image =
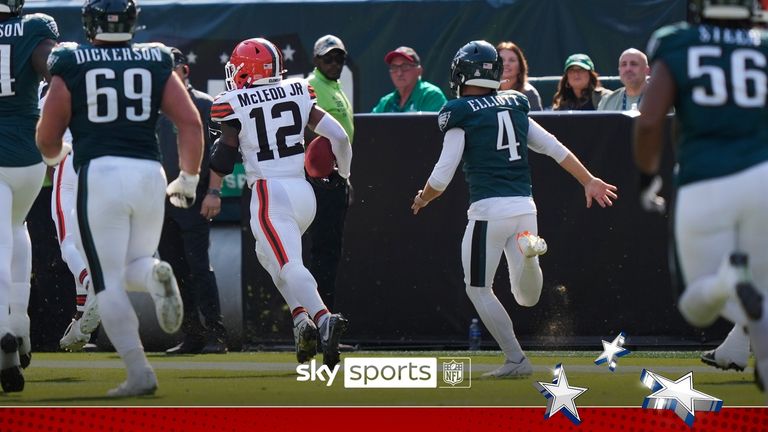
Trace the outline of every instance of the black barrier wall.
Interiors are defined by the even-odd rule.
[[[541,259],[545,283],[539,304],[531,308],[518,307],[511,294],[504,258],[495,279],[494,290],[511,315],[517,332],[526,346],[594,345],[597,337],[626,332],[635,344],[695,344],[725,335],[723,324],[703,333],[685,324],[675,306],[677,296],[668,268],[667,217],[643,212],[637,200],[636,172],[631,157],[631,117],[616,113],[544,113],[531,116],[570,148],[594,174],[618,186],[620,198],[611,209],[585,208],[583,188],[550,158],[532,153],[531,159],[534,196],[538,207],[539,232],[546,240],[550,249]],[[460,242],[467,220],[468,194],[460,168],[445,194],[414,217],[410,210],[411,199],[424,184],[442,147],[435,115],[357,115],[352,176],[356,201],[348,213],[343,259],[338,282],[337,309],[350,319],[349,341],[367,344],[406,345],[465,345],[469,321],[476,315],[465,293],[460,256]],[[245,221],[243,243],[244,318],[251,343],[277,339],[286,340],[291,336],[289,315],[268,275],[260,268],[253,252],[253,241]],[[665,196],[669,196],[670,155],[667,155]],[[242,218],[247,221],[247,205]],[[486,333],[485,343],[492,345]]]

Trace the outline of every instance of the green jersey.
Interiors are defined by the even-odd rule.
[[[57,40],[59,35],[56,23],[50,16],[42,14],[29,14],[0,21],[0,165],[16,167],[33,165],[42,161],[40,154],[35,145],[35,127],[39,116],[38,101],[38,85],[41,78],[35,70],[30,60],[34,51],[41,42],[46,39]]]
[[[67,43],[58,47],[50,54],[49,65],[52,75],[62,78],[70,91],[72,115],[69,126],[73,137],[74,165],[76,169],[91,159],[106,156],[117,156],[161,161],[161,154],[155,133],[155,127],[165,86],[173,68],[172,54],[168,48],[160,44],[143,44],[93,45]]]
[[[465,143],[462,158],[465,178],[469,186],[470,204],[486,198],[502,197],[531,196],[532,192],[527,145],[529,103],[526,97],[518,92],[513,91],[502,94],[493,93],[483,96],[470,96],[448,101],[438,115],[439,127],[444,133],[453,128],[459,128],[464,131]]]
[[[759,30],[725,28],[708,25],[694,25],[680,23],[656,30],[649,43],[648,55],[651,59],[663,61],[670,71],[676,84],[675,104],[676,114],[681,125],[678,155],[679,168],[678,181],[680,185],[733,174],[768,160],[768,111],[765,106],[768,89],[768,34]]]

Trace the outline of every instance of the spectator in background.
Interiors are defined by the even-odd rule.
[[[446,101],[446,97],[438,87],[421,79],[423,71],[418,54],[411,48],[404,45],[386,54],[384,60],[389,66],[390,76],[396,90],[382,97],[377,105],[373,109],[372,113],[405,112],[438,112]]]
[[[333,310],[336,277],[342,249],[342,239],[345,219],[351,193],[351,185],[348,179],[343,181],[335,170],[331,176],[339,177],[325,181],[315,181],[309,178],[316,197],[317,207],[314,220],[307,232],[311,242],[309,263],[308,268],[318,283],[318,291],[326,305]],[[315,42],[313,63],[315,67],[308,81],[316,91],[317,105],[328,113],[340,123],[348,135],[351,144],[353,140],[354,130],[352,106],[340,86],[339,81],[347,53],[343,43],[337,36],[327,35],[320,38]]]
[[[528,81],[528,66],[527,61],[521,49],[515,43],[506,41],[499,43],[496,47],[499,55],[503,62],[503,67],[499,91],[510,90],[515,90],[522,93],[529,99],[530,111],[541,111],[542,107],[541,98],[536,88],[531,85]]]
[[[650,72],[647,56],[643,52],[633,48],[629,48],[622,53],[619,59],[619,66],[618,68],[620,79],[624,86],[614,91],[610,94],[602,98],[598,106],[598,110],[613,111],[625,111],[634,108],[639,108]]]
[[[573,54],[567,58],[564,68],[564,74],[561,79],[553,99],[553,110],[596,110],[602,97],[610,94],[610,90],[602,88],[592,60],[585,54]]]
[[[196,194],[198,198],[192,206],[186,209],[174,206],[166,199],[165,217],[158,249],[160,256],[171,265],[178,281],[184,306],[184,316],[181,329],[184,333],[184,339],[180,344],[166,351],[167,354],[227,353],[226,332],[223,324],[215,275],[211,268],[208,253],[210,242],[210,220],[220,212],[221,204],[220,191],[223,178],[208,169],[212,142],[209,132],[212,97],[193,88],[189,82],[190,69],[185,55],[178,48],[172,48],[174,71],[185,84],[188,92],[198,112],[203,126],[204,146],[200,177]],[[177,131],[171,120],[161,113],[157,123],[157,135],[163,157],[163,163],[167,178],[172,179],[177,177],[179,171],[177,145]]]

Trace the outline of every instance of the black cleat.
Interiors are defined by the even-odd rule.
[[[5,393],[15,392],[21,392],[24,388],[25,383],[21,368],[19,364],[7,365],[9,358],[11,363],[16,363],[18,347],[18,341],[12,334],[6,333],[0,340],[0,349],[2,350],[3,362],[3,368],[0,372],[0,385]]]
[[[755,382],[758,388],[761,392],[765,392],[765,387],[763,382],[762,381],[757,365],[755,365],[754,372],[754,374]]]
[[[700,358],[702,362],[708,365],[719,369],[726,370],[735,370],[741,372],[746,368],[733,362],[731,362],[727,365],[723,365],[717,362],[715,358],[715,350],[711,350],[705,352],[701,354]]]
[[[323,344],[323,364],[332,369],[340,362],[339,342],[342,335],[348,329],[349,323],[341,314],[332,314],[326,323],[328,327],[328,337]]]
[[[763,314],[763,295],[757,291],[757,289],[750,282],[743,282],[736,285],[736,294],[741,304],[749,319],[756,321],[761,319]]]

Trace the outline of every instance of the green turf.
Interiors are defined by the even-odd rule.
[[[297,382],[294,355],[287,353],[232,353],[225,355],[208,355],[169,357],[159,354],[150,354],[150,362],[155,366],[160,386],[155,396],[123,399],[117,401],[104,397],[105,392],[122,381],[126,376],[116,355],[108,353],[35,353],[31,367],[25,371],[26,387],[22,393],[0,394],[0,405],[138,405],[161,406],[311,406],[327,405],[402,406],[423,405],[480,406],[546,406],[546,399],[532,386],[535,381],[552,381],[551,369],[558,363],[563,363],[571,385],[590,389],[577,399],[579,406],[640,406],[650,391],[640,383],[640,369],[645,368],[675,380],[692,370],[696,389],[722,399],[725,406],[763,405],[766,401],[754,385],[751,369],[746,372],[723,372],[707,367],[698,361],[697,353],[665,352],[636,353],[620,359],[616,373],[607,372],[607,367],[593,365],[598,352],[529,352],[535,371],[531,378],[515,380],[481,380],[480,375],[501,363],[500,353],[471,353],[473,367],[471,389],[345,389],[341,371],[331,388],[320,382]],[[418,352],[364,353],[356,352],[348,356],[373,357],[420,357],[467,356],[468,352]]]

